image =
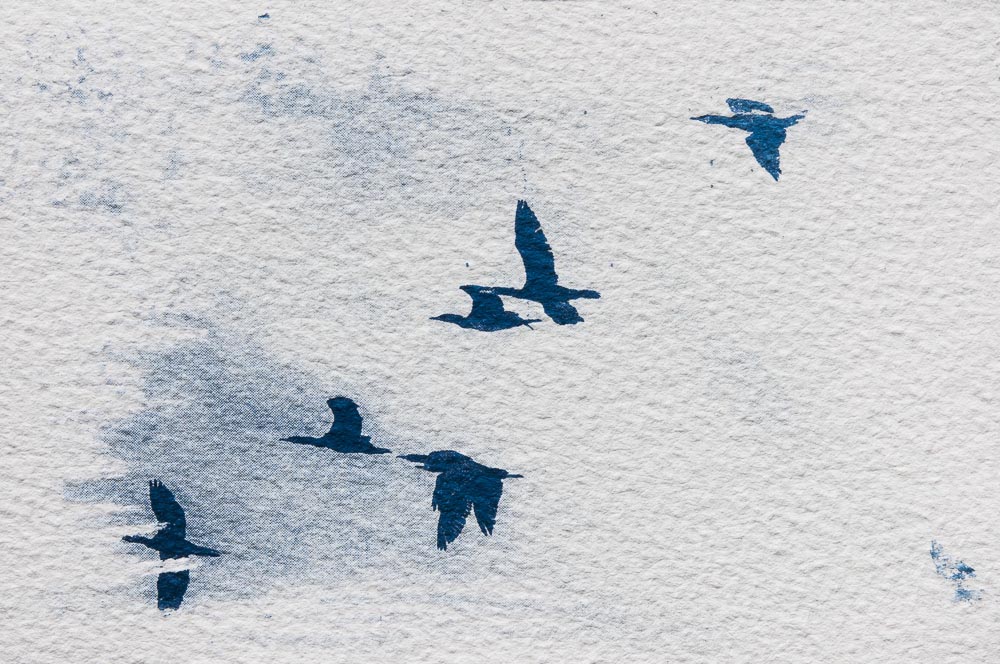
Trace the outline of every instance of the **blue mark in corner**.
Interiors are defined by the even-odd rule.
[[[502,493],[502,480],[524,477],[503,469],[487,467],[476,462],[468,456],[449,450],[431,452],[427,455],[415,454],[399,455],[404,460],[423,464],[420,468],[438,474],[432,499],[432,509],[439,512],[437,531],[437,548],[445,551],[449,543],[453,542],[463,530],[469,514],[472,510],[483,535],[491,535],[495,525],[498,506]]]
[[[731,116],[707,115],[694,117],[690,119],[710,124],[717,124],[746,131],[750,134],[745,140],[758,163],[777,181],[781,172],[779,161],[779,149],[786,138],[786,129],[798,123],[805,115],[795,115],[784,118],[775,117],[773,108],[765,103],[748,99],[730,98],[725,101],[735,115]]]
[[[937,574],[955,583],[956,588],[955,595],[955,601],[964,601],[968,602],[981,599],[981,591],[965,587],[967,580],[975,577],[975,570],[960,560],[954,559],[944,553],[942,545],[932,540],[930,552]]]
[[[530,322],[541,322],[536,319],[524,320],[515,312],[505,311],[500,295],[537,302],[542,305],[544,311],[557,325],[573,325],[584,320],[570,301],[574,299],[596,299],[601,296],[597,291],[566,288],[558,283],[554,255],[536,216],[525,201],[521,200],[517,204],[515,219],[515,246],[522,260],[525,273],[525,284],[519,288],[466,285],[461,287],[473,300],[472,312],[465,317],[454,314],[446,314],[432,318],[464,327],[484,331],[495,331],[524,325],[530,328]]]

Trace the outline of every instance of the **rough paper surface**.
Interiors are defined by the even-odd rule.
[[[1000,396],[1000,312],[997,10],[993,3],[455,1],[410,3],[8,3],[0,11],[2,314],[0,522],[0,661],[20,663],[336,662],[961,663],[992,661],[1000,650]],[[155,536],[206,548],[163,560],[139,539]]]

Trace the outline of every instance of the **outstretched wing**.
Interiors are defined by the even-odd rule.
[[[481,286],[469,285],[463,285],[460,288],[469,295],[472,300],[472,308],[468,318],[477,319],[491,319],[498,316],[502,316],[505,312],[504,306],[500,296]]]
[[[472,484],[471,498],[473,505],[477,522],[482,532],[487,535],[491,535],[495,524],[498,504],[502,494],[502,480],[496,477],[481,475],[476,477]]]
[[[553,253],[542,230],[538,219],[525,201],[518,201],[515,222],[515,246],[521,257],[526,275],[525,288],[551,286],[556,284],[558,278],[555,270]]]
[[[783,129],[772,129],[754,130],[745,140],[757,162],[777,181],[781,172],[779,164],[779,147],[785,139],[785,133]]]
[[[350,440],[355,440],[361,436],[362,426],[362,419],[357,406],[353,401],[345,397],[331,399],[328,404],[334,415],[334,421],[328,434]]]
[[[183,538],[186,531],[186,524],[184,511],[174,497],[171,491],[158,480],[150,480],[149,485],[149,491],[151,506],[155,516],[159,522],[167,524],[166,530],[173,534]]]
[[[460,477],[452,476],[447,473],[442,473],[437,477],[432,503],[432,508],[440,512],[437,531],[437,547],[441,550],[446,550],[448,544],[454,541],[463,530],[472,505],[464,479]]]
[[[157,585],[157,605],[160,610],[173,609],[178,609],[183,601],[184,596],[189,584],[189,569],[177,572],[166,572],[158,574]]]

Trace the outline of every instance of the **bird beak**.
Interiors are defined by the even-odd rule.
[[[408,454],[404,455],[398,455],[397,458],[399,458],[416,463],[420,463],[425,464],[429,459],[428,455],[412,454]]]

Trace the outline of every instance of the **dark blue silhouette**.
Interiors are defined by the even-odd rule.
[[[158,552],[161,560],[184,558],[195,555],[199,556],[218,557],[222,553],[210,548],[197,545],[186,539],[186,525],[185,514],[170,490],[157,480],[151,480],[149,484],[150,503],[155,516],[159,522],[166,524],[151,538],[140,536],[125,536],[122,541],[142,544]],[[180,606],[189,581],[189,571],[167,572],[159,575],[157,584],[158,592],[158,605],[160,609],[171,608],[175,609]]]
[[[414,454],[400,455],[402,459],[422,464],[423,469],[440,474],[437,478],[432,501],[432,509],[440,512],[437,531],[437,548],[445,551],[448,544],[454,541],[462,531],[470,511],[474,509],[477,522],[484,535],[491,535],[495,524],[498,505],[502,492],[502,480],[524,477],[501,469],[484,466],[475,462],[471,458],[454,451],[434,451],[427,455]]]
[[[601,296],[597,291],[572,289],[566,288],[558,284],[558,276],[555,270],[554,256],[536,216],[525,201],[519,200],[517,204],[515,223],[515,246],[521,257],[524,267],[526,277],[524,286],[518,289],[501,287],[491,289],[492,293],[539,302],[546,314],[558,325],[575,324],[584,320],[568,301],[579,298],[596,299]]]
[[[455,324],[461,327],[490,332],[522,326],[531,327],[530,323],[541,322],[537,319],[523,319],[515,312],[505,310],[501,298],[489,288],[475,285],[464,285],[459,287],[472,298],[472,309],[466,317],[456,314],[445,314],[430,318]]]
[[[188,569],[176,572],[165,572],[158,575],[157,583],[158,607],[161,610],[171,609],[175,610],[179,608],[182,602],[190,580],[190,573]]]
[[[718,124],[751,132],[745,140],[758,163],[777,181],[781,172],[779,165],[779,148],[786,138],[786,128],[796,124],[805,115],[796,115],[785,118],[773,117],[773,108],[765,103],[747,99],[729,98],[726,102],[735,115],[731,116],[707,115],[690,118],[709,124]],[[758,114],[753,111],[761,111],[766,114]]]
[[[284,441],[331,449],[343,453],[381,454],[391,452],[389,449],[376,447],[371,444],[369,436],[362,435],[362,418],[356,404],[352,399],[342,396],[338,396],[328,400],[327,404],[334,415],[334,421],[329,431],[321,437],[294,436],[281,439]]]

